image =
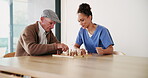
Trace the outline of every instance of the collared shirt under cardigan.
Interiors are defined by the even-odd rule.
[[[47,40],[46,35],[47,37],[48,31],[46,34],[46,32],[41,25],[39,21],[38,24],[39,28],[39,32],[38,35],[40,40],[39,44],[47,44]]]
[[[19,40],[18,41],[16,52],[15,56],[34,56],[43,55],[50,54],[58,52],[57,51],[56,43],[60,43],[59,42],[55,36],[54,35],[52,31],[51,30],[47,36],[46,35],[47,39],[47,44],[38,44],[40,43],[40,39],[38,35],[39,31],[39,28],[38,21],[34,24],[30,24],[32,25],[27,26],[21,35]]]

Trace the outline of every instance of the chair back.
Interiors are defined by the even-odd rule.
[[[127,55],[125,53],[117,51],[113,51],[114,53],[114,55]]]
[[[14,57],[15,56],[15,52],[10,52],[12,53],[8,53],[3,56],[4,58],[9,57]]]

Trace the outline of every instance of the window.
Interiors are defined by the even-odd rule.
[[[26,26],[27,26],[28,23],[27,10],[28,7],[27,6],[28,2],[27,4],[27,0],[13,0],[13,5],[9,5],[9,2],[10,4],[11,0],[0,0],[0,12],[1,10],[0,18],[0,22],[1,20],[0,25],[0,57],[4,55],[5,53],[12,52],[16,50],[16,45],[20,34],[24,28]],[[10,24],[11,21],[13,25]],[[12,37],[10,35],[11,33]]]
[[[36,0],[0,0],[0,57],[1,57],[5,54],[11,52],[15,52],[16,50],[17,43],[20,35],[21,33],[24,29],[24,28],[30,24],[34,23],[39,20],[40,17],[43,10],[46,9],[50,9],[54,11],[55,9],[55,0],[42,0],[44,1]],[[54,32],[55,32],[54,28],[53,31]],[[12,4],[14,5],[9,5]]]
[[[28,24],[28,14],[27,16],[28,10],[27,12],[28,6],[28,1],[26,0],[13,0],[13,51],[16,51],[16,48],[19,37],[21,33]]]
[[[10,11],[9,13],[9,7],[8,0],[0,0],[0,13],[1,11],[0,18],[0,56],[2,56],[6,53],[4,52],[8,52],[8,47],[9,33],[10,18],[9,16],[10,14],[9,15]]]

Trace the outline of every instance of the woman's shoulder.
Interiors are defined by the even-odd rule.
[[[79,31],[81,32],[85,30],[84,28],[83,30],[82,26]]]
[[[79,34],[84,34],[85,31],[86,33],[86,29],[83,29],[82,26],[79,30]]]
[[[108,30],[105,26],[96,24],[98,29],[103,30]]]

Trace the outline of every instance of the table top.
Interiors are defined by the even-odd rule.
[[[55,78],[99,78],[97,77],[106,78],[148,78],[148,59],[147,57],[143,57],[125,56],[119,56],[121,55],[116,56],[111,55],[107,55],[105,56],[94,56],[76,57],[71,58],[67,57],[62,57],[44,56],[24,56],[20,57],[4,58],[0,58],[0,71],[6,71],[24,75],[35,77],[44,78],[50,78],[48,77]]]

